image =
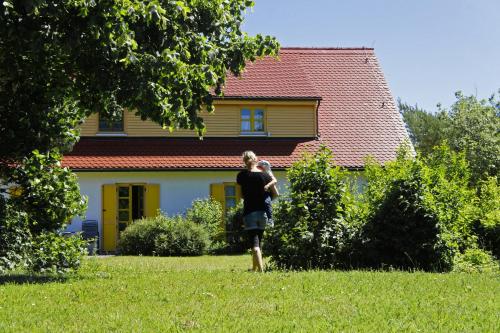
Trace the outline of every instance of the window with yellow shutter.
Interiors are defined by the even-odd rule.
[[[241,191],[240,186],[236,183],[228,182],[223,183],[215,183],[210,185],[210,194],[213,199],[220,202],[225,212],[226,212],[233,207],[235,207],[241,199]]]

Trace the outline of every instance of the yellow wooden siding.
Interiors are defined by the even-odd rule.
[[[117,203],[116,184],[106,184],[102,186],[102,204],[103,238],[103,251],[115,251],[117,243]]]
[[[309,106],[271,105],[266,108],[267,113],[266,118],[266,132],[270,133],[270,137],[313,137],[316,135],[315,126],[315,115],[316,111],[315,106]]]
[[[271,137],[312,137],[316,136],[316,101],[302,102],[267,102],[267,103],[252,101],[251,104],[238,101],[232,101],[232,104],[227,101],[217,101],[215,107],[215,111],[212,115],[204,111],[199,115],[204,119],[207,129],[205,137],[240,137],[240,113],[242,108],[261,108],[265,110],[266,125],[265,132],[269,132]],[[125,134],[130,137],[197,137],[197,133],[189,130],[174,130],[171,134],[168,129],[163,129],[157,124],[149,120],[143,121],[132,112],[125,111],[124,114],[124,120]],[[94,114],[87,119],[81,128],[81,136],[95,136],[98,132],[98,116]]]
[[[147,184],[145,186],[144,209],[144,213],[146,217],[153,217],[157,215],[160,207],[160,184]]]
[[[89,116],[81,126],[81,130],[80,135],[83,136],[94,136],[96,135],[98,131],[99,121],[98,114],[91,114],[93,115]]]
[[[228,106],[218,106],[214,114],[209,114],[203,111],[200,115],[204,120],[207,127],[207,131],[204,136],[211,137],[233,137],[239,135],[239,113],[235,112],[235,108]],[[164,129],[159,125],[149,120],[143,121],[132,112],[125,112],[125,131],[128,136],[138,136],[142,137],[147,136],[184,137],[197,137],[197,133],[193,131],[181,129],[175,130],[171,133],[168,129]]]

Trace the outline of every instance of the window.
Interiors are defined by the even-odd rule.
[[[118,118],[113,119],[109,117],[99,114],[99,131],[102,132],[123,132],[124,130],[124,123],[123,110],[118,117]]]
[[[215,183],[210,185],[210,194],[212,198],[220,202],[225,212],[226,212],[231,208],[236,206],[241,198],[241,190],[238,184],[229,182],[227,183]]]
[[[250,109],[246,108],[241,110],[241,132],[245,134],[249,134],[258,133],[263,134],[265,130],[265,114],[263,109]]]
[[[232,184],[225,184],[224,188],[225,196],[225,209],[226,211],[236,206],[237,202],[237,200],[236,185]]]

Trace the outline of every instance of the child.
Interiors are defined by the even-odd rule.
[[[271,170],[271,166],[269,162],[265,160],[258,161],[257,167],[269,175],[273,180],[264,186],[265,194],[265,202],[266,214],[268,219],[268,223],[271,227],[274,225],[272,217],[272,200],[278,197],[279,195],[278,191],[276,187],[277,181],[273,174]]]

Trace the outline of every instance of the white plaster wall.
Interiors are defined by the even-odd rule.
[[[194,199],[210,197],[210,183],[231,182],[235,182],[238,171],[169,171],[151,172],[77,172],[81,193],[88,197],[88,207],[84,218],[75,218],[66,230],[72,232],[81,231],[81,221],[86,219],[97,220],[99,225],[99,234],[102,235],[102,184],[127,183],[149,183],[160,184],[160,209],[170,215],[182,213],[189,207]],[[285,171],[274,171],[274,174],[278,181],[279,189],[282,193],[285,189],[286,175]]]

